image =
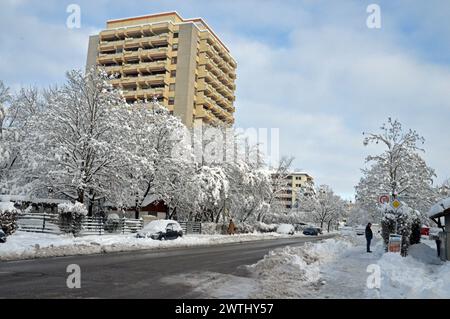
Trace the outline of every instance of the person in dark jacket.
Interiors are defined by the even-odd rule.
[[[370,249],[371,239],[372,241],[373,235],[371,228],[372,224],[370,223],[368,223],[365,229],[365,235],[367,243],[367,252],[369,253],[373,252]]]

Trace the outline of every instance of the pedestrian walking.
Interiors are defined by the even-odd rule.
[[[234,223],[232,219],[230,219],[230,222],[228,228],[228,234],[230,235],[234,235],[235,233],[235,228],[236,228]]]
[[[367,253],[372,253],[372,250],[371,252],[370,247],[371,241],[373,237],[373,233],[371,229],[372,224],[370,223],[368,223],[365,229],[365,235],[367,243]]]

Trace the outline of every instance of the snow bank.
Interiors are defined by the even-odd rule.
[[[147,249],[161,249],[173,247],[186,247],[233,243],[280,238],[292,238],[298,235],[290,236],[273,233],[263,234],[241,234],[232,236],[224,235],[188,235],[178,239],[169,241],[159,241],[150,239],[136,238],[136,234],[115,234],[98,236],[94,235],[75,237],[71,235],[57,235],[51,234],[31,233],[18,231],[7,238],[7,242],[0,245],[0,260],[9,260],[76,255],[127,251]],[[301,234],[297,237],[303,237]]]
[[[382,298],[450,298],[450,264],[441,262],[435,256],[435,250],[425,244],[412,245],[409,252],[411,254],[405,258],[395,253],[385,253],[378,262],[381,269],[382,279],[379,296]]]
[[[250,271],[256,278],[260,286],[260,291],[253,297],[260,298],[279,298],[281,295],[284,298],[295,298],[304,297],[308,292],[310,287],[313,290],[322,284],[321,265],[329,262],[341,255],[355,244],[345,239],[327,239],[322,242],[316,243],[307,243],[303,246],[299,247],[286,247],[272,251],[261,260],[255,264],[248,267]],[[309,288],[304,287],[309,286]]]

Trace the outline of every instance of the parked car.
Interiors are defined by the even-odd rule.
[[[142,230],[137,233],[137,238],[150,238],[156,240],[165,240],[176,239],[183,236],[182,228],[178,222],[171,220],[155,220],[146,225]]]
[[[346,236],[351,236],[353,233],[353,228],[348,226],[344,226],[339,229],[339,230],[341,234],[341,235]]]
[[[365,227],[361,226],[358,226],[356,229],[356,234],[360,236],[363,235],[365,235]]]
[[[292,235],[295,233],[295,227],[293,225],[289,224],[280,224],[277,228],[277,233],[281,234],[285,234]]]
[[[0,230],[0,243],[5,243],[6,241],[6,237],[7,237],[5,233],[1,228]]]
[[[304,235],[317,236],[319,235],[319,228],[309,227],[305,229],[304,229],[303,233]]]

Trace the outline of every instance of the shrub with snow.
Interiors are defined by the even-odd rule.
[[[386,249],[387,249],[390,234],[398,234],[402,236],[402,243],[401,252],[402,256],[406,256],[410,245],[410,242],[413,225],[419,223],[419,238],[420,236],[420,213],[417,211],[409,207],[406,203],[402,203],[402,205],[396,212],[389,204],[384,204],[378,209],[383,215],[381,222],[382,230],[382,235]],[[413,236],[413,241],[418,240],[414,237],[417,235],[416,232]]]
[[[117,232],[120,226],[120,218],[118,214],[112,213],[113,214],[109,214],[104,225],[105,232],[106,231],[110,233]]]
[[[17,230],[18,226],[17,221],[19,213],[19,212],[20,211],[15,208],[13,203],[0,203],[0,228],[4,231],[6,235],[10,235],[12,234]]]
[[[257,222],[255,226],[255,227],[257,231],[262,233],[275,232],[277,228],[277,224],[268,224],[261,222]]]
[[[59,220],[60,226],[61,231],[65,233],[70,233],[76,236],[81,232],[82,228],[82,223],[84,219],[88,212],[84,204],[77,202],[73,204],[71,203],[63,203],[58,205]]]

